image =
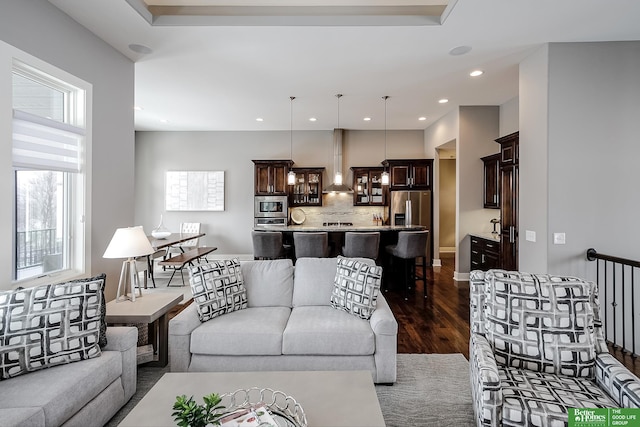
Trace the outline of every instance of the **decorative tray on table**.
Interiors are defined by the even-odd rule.
[[[220,394],[222,400],[221,404],[225,406],[226,415],[220,419],[222,427],[232,426],[263,427],[307,427],[307,421],[302,406],[292,397],[280,391],[276,391],[269,388],[255,388],[241,389],[231,393]],[[267,414],[263,413],[266,408]]]

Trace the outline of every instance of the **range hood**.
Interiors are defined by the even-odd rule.
[[[344,129],[334,129],[333,136],[333,176],[331,176],[332,181],[336,173],[340,172],[342,175],[342,155],[343,137]],[[352,193],[353,191],[348,185],[332,183],[323,190],[323,193]]]

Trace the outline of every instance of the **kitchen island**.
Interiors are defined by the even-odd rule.
[[[426,230],[427,227],[418,225],[398,226],[391,226],[387,225],[377,226],[375,224],[367,225],[355,225],[346,223],[329,223],[329,225],[297,225],[262,227],[254,227],[254,231],[279,231],[283,233],[283,243],[291,247],[291,254],[295,253],[293,245],[293,232],[327,232],[329,240],[330,257],[334,257],[340,254],[344,243],[344,234],[347,232],[380,232],[380,241],[378,261],[380,263],[384,255],[384,246],[396,243],[398,238],[398,231],[417,231]],[[430,254],[430,244],[427,252]]]

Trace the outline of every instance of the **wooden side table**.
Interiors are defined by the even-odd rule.
[[[113,300],[107,303],[106,310],[106,322],[109,324],[118,324],[145,323],[149,325],[149,336],[152,341],[154,349],[157,353],[157,357],[152,361],[148,362],[148,366],[156,366],[163,367],[168,364],[168,312],[179,303],[183,298],[183,294],[163,293],[155,292],[157,293],[145,293],[134,301],[129,300],[117,302]]]

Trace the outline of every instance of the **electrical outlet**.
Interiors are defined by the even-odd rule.
[[[565,233],[554,233],[553,236],[553,240],[554,244],[558,245],[562,244],[566,244],[566,238]]]
[[[526,230],[526,241],[535,242],[536,242],[536,232],[534,231]]]

